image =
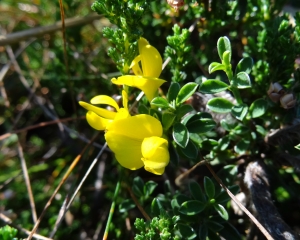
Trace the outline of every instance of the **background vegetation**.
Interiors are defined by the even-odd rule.
[[[253,202],[263,202],[264,195],[271,201],[256,207],[256,215],[261,223],[272,233],[271,225],[280,226],[291,231],[295,240],[300,232],[299,179],[299,125],[300,109],[298,103],[299,96],[300,12],[296,13],[299,1],[277,0],[187,1],[176,13],[166,1],[139,1],[129,0],[127,4],[144,2],[143,11],[139,21],[132,19],[127,22],[131,28],[122,28],[122,22],[110,22],[102,8],[93,7],[100,15],[91,10],[93,1],[64,0],[63,5],[66,23],[65,42],[61,29],[50,30],[46,27],[61,21],[61,9],[58,1],[29,0],[25,1],[1,0],[0,5],[0,148],[0,226],[10,225],[18,229],[17,238],[25,238],[43,211],[44,207],[63,179],[63,184],[51,202],[40,223],[37,234],[54,239],[101,239],[105,231],[109,231],[108,239],[217,239],[251,239],[263,237],[246,214],[240,211],[225,193],[204,164],[188,172],[193,166],[205,158],[223,182],[250,211]],[[102,133],[98,133],[88,125],[84,117],[86,111],[78,106],[78,101],[89,101],[93,96],[104,94],[120,99],[120,89],[110,83],[111,78],[125,73],[122,58],[130,62],[134,56],[123,56],[110,29],[129,30],[134,53],[134,41],[143,36],[159,51],[165,60],[170,59],[160,78],[168,81],[160,90],[161,96],[166,96],[172,82],[177,82],[181,87],[190,82],[197,82],[201,87],[184,103],[190,103],[197,112],[206,112],[211,114],[216,127],[196,136],[191,141],[195,148],[182,150],[175,144],[170,163],[163,176],[156,176],[143,170],[131,171],[123,169],[115,160],[110,150],[106,148],[99,158],[98,154],[105,142]],[[248,117],[234,118],[228,111],[221,114],[213,112],[213,104],[206,103],[216,95],[211,95],[214,88],[200,90],[205,79],[217,79],[228,83],[228,72],[214,71],[209,67],[212,62],[220,62],[217,46],[218,38],[227,36],[231,44],[231,63],[233,74],[241,58],[254,59],[247,70],[253,87],[239,89],[243,103],[250,107]],[[269,85],[276,82],[282,85],[284,94],[293,94],[294,103],[288,107],[272,102],[268,93]],[[68,210],[63,212],[83,176],[87,177]],[[275,224],[263,218],[274,211],[279,216]],[[234,102],[237,96],[224,91],[221,97]],[[115,206],[112,222],[106,225],[112,202]],[[80,160],[66,179],[65,174],[74,160]],[[119,4],[117,0],[105,0],[105,4],[112,6]],[[142,104],[147,105],[146,99],[142,99],[135,112],[141,111]],[[260,98],[263,102],[259,107],[251,105]],[[138,93],[133,91],[130,100],[132,104]],[[42,27],[43,33],[38,32],[35,27]],[[264,179],[255,183],[255,176]],[[262,109],[260,114],[252,109]],[[65,215],[60,223],[60,213]],[[89,173],[91,164],[96,165]],[[120,188],[119,193],[115,194],[116,188]],[[112,19],[121,19],[119,15]]]

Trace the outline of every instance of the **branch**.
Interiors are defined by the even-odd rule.
[[[63,22],[59,21],[54,24],[49,26],[43,26],[17,32],[12,33],[5,35],[0,35],[0,46],[9,45],[23,41],[27,39],[40,36],[46,34],[52,33],[56,31],[58,31],[62,29],[62,23]],[[65,20],[65,27],[68,28],[87,24],[101,18],[103,16],[95,14],[94,14],[84,17],[80,17],[70,18]]]

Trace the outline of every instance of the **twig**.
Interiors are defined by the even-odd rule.
[[[268,233],[268,232],[259,222],[241,203],[239,201],[230,191],[223,183],[221,179],[216,175],[214,171],[211,167],[209,163],[206,161],[205,160],[205,164],[215,179],[220,185],[227,193],[231,198],[242,210],[253,222],[259,229],[264,235],[268,240],[273,240],[272,236]]]
[[[73,121],[77,119],[75,118],[70,117],[70,118],[61,119],[57,119],[52,121],[43,122],[33,125],[20,129],[12,131],[13,132],[2,134],[4,135],[0,135],[0,141],[14,134],[30,130],[38,128],[43,127],[50,125],[55,124],[59,122],[64,122]],[[84,119],[87,117],[83,116],[82,116],[78,118],[80,119]]]
[[[27,168],[26,163],[24,156],[22,147],[19,141],[18,139],[18,153],[21,161],[21,165],[25,182],[26,184],[27,189],[30,203],[32,215],[34,225],[35,224],[37,220],[37,216],[34,199],[32,192],[30,181]]]
[[[89,167],[87,171],[74,192],[69,202],[68,202],[66,207],[57,225],[59,225],[63,216],[64,216],[66,212],[70,207],[76,196],[81,188],[87,177],[98,161],[99,157],[100,157],[107,146],[107,143],[105,143],[102,148],[99,152],[98,154]],[[53,237],[56,232],[58,227],[57,227],[51,232],[50,237]]]
[[[151,219],[148,214],[147,214],[139,203],[135,196],[130,187],[127,188],[129,192],[131,197],[140,211],[147,221],[150,221]]]
[[[62,29],[62,25],[61,21],[59,21],[54,24],[49,26],[45,26],[33,28],[30,29],[17,32],[8,34],[4,36],[2,34],[0,37],[0,46],[8,45],[20,42],[30,38],[37,37],[38,37],[45,34],[49,34],[58,31]],[[80,17],[70,18],[65,20],[65,26],[66,28],[78,26],[87,24],[101,18],[103,16],[96,14],[91,14],[91,15],[83,17],[78,18]]]
[[[77,164],[81,158],[84,153],[87,149],[98,136],[98,134],[96,134],[94,138],[91,140],[90,140],[89,144],[87,144],[81,152],[74,160],[70,166],[60,182],[52,194],[50,198],[46,204],[41,214],[35,224],[28,238],[28,240],[32,239],[33,234],[35,233],[43,217],[50,205],[51,205],[52,201],[60,188],[69,176],[74,168]]]
[[[6,223],[7,224],[28,235],[32,234],[31,233],[30,231],[19,226],[12,223],[13,221],[9,218],[3,214],[1,212],[0,214],[0,219]],[[41,235],[35,233],[34,232],[33,237],[40,240],[53,240],[53,239],[45,237]]]

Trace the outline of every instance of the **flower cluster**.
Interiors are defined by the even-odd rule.
[[[139,169],[144,166],[145,170],[153,173],[159,175],[163,174],[165,169],[169,162],[168,141],[163,137],[163,129],[159,120],[147,114],[142,114],[131,116],[128,109],[128,98],[127,94],[123,89],[122,93],[123,101],[123,108],[120,108],[114,99],[105,95],[100,95],[91,99],[91,103],[79,102],[81,106],[88,110],[86,115],[89,125],[98,130],[105,130],[105,138],[109,147],[115,154],[117,161],[124,167],[133,170]],[[132,62],[131,67],[135,75],[128,75],[122,76],[117,79],[112,79],[112,83],[119,85],[125,85],[139,88],[144,92],[149,102],[153,99],[157,90],[165,81],[158,78],[162,70],[162,60],[158,51],[152,46],[145,39],[141,38],[138,42],[139,48],[139,54]],[[116,112],[112,112],[103,108],[97,107],[91,104],[105,104],[115,108]],[[142,69],[139,66],[140,61]]]

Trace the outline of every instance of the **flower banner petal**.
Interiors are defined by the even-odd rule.
[[[80,101],[79,104],[86,109],[95,113],[104,118],[110,119],[114,119],[116,115],[116,112],[112,112],[108,110],[94,106],[85,102]]]
[[[154,169],[146,166],[144,167],[146,171],[150,172],[157,175],[162,175],[164,173],[165,169],[165,167],[163,168]]]
[[[110,131],[109,131],[105,134],[105,138],[109,147],[115,154],[115,156],[117,160],[122,166],[131,170],[135,170],[140,168],[144,166],[144,164],[142,160],[141,161],[142,156],[141,151],[141,141],[139,140],[132,139],[125,136],[120,135]]]
[[[97,130],[105,130],[105,129],[107,126],[112,120],[110,120],[103,118],[99,116],[93,112],[92,111],[88,111],[86,115],[86,117],[88,124],[92,127]]]
[[[117,110],[119,110],[119,107],[117,103],[113,98],[106,95],[99,95],[94,97],[89,101],[93,104],[105,104],[113,107]]]
[[[159,120],[149,115],[144,114],[140,114],[134,116],[118,120],[113,121],[113,123],[108,126],[107,129],[108,132],[114,132],[120,135],[126,136],[133,139],[138,139],[142,141],[145,138],[153,136],[158,136],[158,137],[162,136],[163,131],[162,126]]]
[[[146,78],[142,76],[125,75],[125,76],[118,77],[118,79],[114,78],[111,80],[113,84],[120,85],[125,85],[138,88],[144,92],[148,100],[150,101],[153,99],[158,88],[166,81],[158,78],[152,78],[148,77]]]
[[[143,76],[156,78],[160,76],[162,69],[162,59],[160,54],[157,49],[152,46],[148,43],[146,39],[142,38],[141,37],[138,41],[139,49],[139,53],[141,57],[142,66]]]

